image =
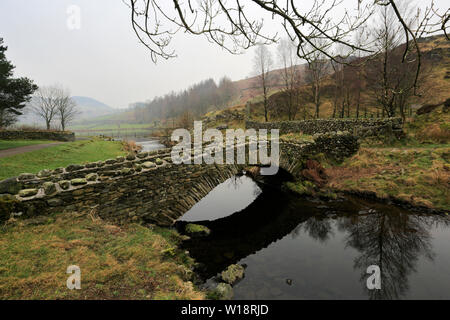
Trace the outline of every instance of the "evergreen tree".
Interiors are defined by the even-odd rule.
[[[17,117],[22,114],[21,110],[25,107],[27,102],[31,99],[31,95],[38,87],[33,82],[33,81],[27,78],[13,78],[13,71],[15,67],[11,62],[6,59],[5,51],[7,50],[7,47],[3,45],[3,38],[0,38],[0,127],[6,127],[17,121]]]

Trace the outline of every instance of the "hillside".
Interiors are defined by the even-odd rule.
[[[412,96],[408,104],[412,106],[413,111],[423,104],[432,104],[440,102],[450,97],[450,42],[446,40],[444,36],[434,36],[426,38],[420,40],[420,45],[422,52],[422,81],[418,96]],[[214,118],[224,112],[227,113],[233,110],[233,112],[239,111],[243,115],[245,102],[250,101],[252,118],[263,120],[263,110],[261,93],[262,89],[257,86],[256,77],[245,79],[234,82],[239,91],[239,97],[229,109],[229,111],[222,111],[209,113],[208,116],[214,115]],[[322,102],[320,108],[320,117],[325,118],[333,116],[334,83],[333,78],[334,74],[330,74],[323,79],[321,83],[322,89]],[[279,69],[271,72],[277,80],[270,93],[269,103],[272,110],[271,118],[277,120],[286,118],[272,111],[276,109],[285,98],[280,83],[279,77],[281,70]],[[372,93],[369,88],[363,86],[361,92],[361,113],[367,108],[367,116],[377,116],[377,111]],[[304,109],[311,115],[314,107],[310,100],[311,86],[305,83],[299,90],[300,102],[300,109]],[[350,110],[350,116],[354,116],[354,110]],[[305,71],[306,65],[298,66]],[[300,119],[302,117],[299,112],[296,119]],[[351,83],[346,83],[345,86],[351,86]],[[401,50],[400,46],[397,50]]]

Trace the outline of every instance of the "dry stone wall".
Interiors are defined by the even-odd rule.
[[[399,137],[403,132],[402,127],[403,127],[401,118],[378,118],[374,119],[319,119],[295,121],[267,122],[262,122],[246,121],[246,128],[263,129],[280,129],[280,134],[297,133],[301,132],[308,135],[321,134],[331,132],[346,131],[350,132],[358,136],[363,137],[373,136],[391,132],[391,131]]]
[[[0,130],[0,140],[45,140],[68,141],[75,141],[75,133],[71,132],[47,131],[31,131],[9,130]]]

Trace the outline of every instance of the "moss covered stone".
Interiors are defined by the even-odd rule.
[[[232,285],[244,277],[244,267],[240,265],[235,264],[231,264],[226,270],[221,273],[221,277],[223,281],[231,285]]]
[[[104,161],[106,162],[105,163],[109,165],[111,164],[115,164],[116,162],[116,160],[114,159],[108,159]]]
[[[30,197],[36,195],[38,193],[38,189],[22,189],[24,190],[20,190],[19,195],[21,197]]]
[[[141,152],[137,154],[137,157],[141,159],[146,158],[148,156],[148,152]]]
[[[210,229],[205,226],[196,224],[189,223],[191,224],[187,224],[185,228],[185,232],[192,237],[200,237],[209,235],[211,233]]]
[[[125,161],[125,157],[121,156],[117,156],[116,159],[117,162],[120,163],[124,162]]]
[[[146,163],[145,161],[142,165],[144,168],[148,168],[147,169],[156,167],[156,164],[152,162],[148,161]]]
[[[20,182],[14,177],[15,178],[11,178],[0,181],[0,194],[11,194],[13,195],[18,193],[22,188],[22,183]]]
[[[72,185],[75,186],[87,184],[87,180],[83,178],[74,178],[76,179],[72,179],[71,182]]]
[[[137,159],[135,158],[137,157],[133,154],[128,154],[126,157],[127,160],[130,161]]]
[[[0,194],[0,221],[4,221],[10,218],[10,213],[14,211],[16,207],[16,206],[19,202],[15,197],[9,194]]]
[[[91,174],[87,174],[86,177],[85,177],[87,181],[96,181],[98,176],[96,173],[89,173]]]
[[[64,190],[66,190],[70,188],[70,181],[66,180],[62,180],[58,182],[60,187]]]
[[[158,157],[155,161],[156,164],[158,165],[162,165],[163,164],[163,160],[159,158]]]
[[[30,173],[23,173],[19,175],[18,179],[19,181],[30,180],[34,179],[37,177],[34,174]]]
[[[45,182],[43,185],[44,193],[47,195],[49,195],[57,192],[56,187],[54,183],[52,182]]]
[[[221,300],[231,300],[233,297],[233,291],[232,286],[226,283],[219,283],[214,290],[214,294]]]
[[[40,178],[48,177],[51,176],[52,172],[53,171],[46,169],[42,169],[44,170],[38,171],[40,172],[36,175]]]
[[[74,165],[70,165],[66,167],[66,170],[69,172],[80,170],[85,168],[84,167],[83,165],[73,164]]]

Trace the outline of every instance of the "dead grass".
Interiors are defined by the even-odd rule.
[[[136,143],[135,141],[131,140],[126,140],[122,141],[122,149],[125,151],[129,153],[133,153],[133,154],[137,153],[142,150],[142,146],[137,144]]]
[[[450,154],[450,148],[446,147],[436,148],[409,148],[404,149],[394,148],[363,148],[350,159],[345,160],[343,164],[326,169],[329,179],[327,187],[335,190],[348,191],[370,191],[376,193],[380,198],[393,197],[403,199],[418,205],[437,208],[446,210],[450,210],[450,171],[447,166]]]
[[[0,228],[0,299],[204,299],[203,293],[195,289],[189,279],[191,274],[190,267],[193,262],[189,257],[175,249],[179,237],[175,231],[155,227],[151,229],[140,225],[116,226],[103,221],[94,215],[72,213],[12,222]],[[69,290],[66,286],[67,277],[66,268],[70,265],[78,265],[81,269],[81,290]],[[173,255],[167,255],[163,252],[170,248]]]

